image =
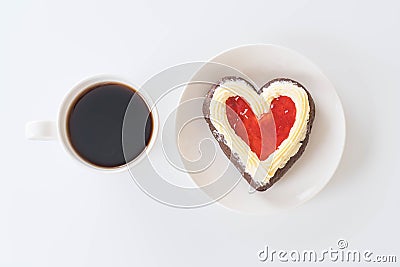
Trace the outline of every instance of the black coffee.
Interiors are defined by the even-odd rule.
[[[68,115],[67,126],[69,139],[74,149],[84,160],[97,166],[110,168],[120,166],[132,160],[142,153],[150,141],[153,129],[153,118],[148,106],[141,96],[133,89],[126,85],[114,82],[99,84],[89,88],[80,95],[70,109]],[[128,108],[127,124],[123,126],[125,115]]]

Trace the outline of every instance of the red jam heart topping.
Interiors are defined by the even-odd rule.
[[[230,125],[237,135],[248,144],[250,148],[257,156],[261,161],[266,160],[270,154],[274,152],[287,137],[295,121],[296,113],[296,108],[294,103],[290,97],[284,96],[280,96],[272,100],[270,107],[270,112],[262,114],[258,119],[247,102],[241,96],[231,96],[226,101],[226,114]]]

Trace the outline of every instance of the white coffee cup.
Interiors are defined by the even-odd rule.
[[[150,97],[144,92],[124,78],[112,75],[101,74],[85,79],[74,86],[67,94],[64,98],[59,109],[57,121],[32,121],[27,123],[25,130],[26,138],[32,140],[48,141],[49,140],[59,140],[67,153],[80,163],[97,170],[108,172],[118,172],[123,171],[141,161],[149,152],[154,145],[158,133],[159,123],[158,114]],[[99,84],[109,83],[115,82],[126,86],[135,89],[136,91],[146,103],[151,111],[151,115],[153,120],[153,128],[150,140],[144,151],[142,153],[126,164],[115,167],[102,167],[89,162],[83,158],[76,152],[71,143],[69,138],[67,129],[68,119],[68,114],[71,107],[86,89],[93,87]]]

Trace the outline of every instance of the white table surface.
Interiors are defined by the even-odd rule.
[[[344,238],[352,249],[368,249],[378,254],[396,255],[400,262],[399,165],[398,117],[400,54],[400,4],[395,1],[229,1],[108,1],[45,1],[17,0],[0,2],[0,90],[1,148],[0,159],[2,171],[0,178],[0,266],[255,266],[269,264],[260,262],[256,254],[267,245],[275,250],[310,249],[322,250],[336,245],[337,239]],[[127,173],[108,175],[98,173],[74,163],[57,142],[34,142],[25,140],[24,133],[25,122],[36,119],[54,119],[63,96],[74,83],[92,74],[107,73],[123,75],[139,85],[157,72],[171,65],[194,60],[205,60],[226,49],[246,43],[275,43],[294,49],[308,57],[318,65],[334,84],[343,104],[347,121],[347,140],[343,158],[338,170],[326,188],[314,198],[298,208],[269,216],[243,215],[214,205],[199,209],[178,209],[165,206],[143,194]]]

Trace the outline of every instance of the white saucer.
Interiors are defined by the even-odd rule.
[[[316,108],[316,115],[308,146],[301,157],[288,172],[278,182],[265,192],[250,192],[248,183],[243,179],[228,194],[216,201],[227,208],[242,212],[264,214],[294,207],[312,198],[326,185],[333,175],[340,161],[345,143],[345,118],[340,100],[332,84],[315,64],[300,54],[290,49],[274,45],[257,44],[237,47],[226,51],[209,60],[209,61],[225,64],[238,70],[248,76],[258,87],[275,78],[289,78],[297,81],[304,85],[311,94],[315,102]],[[217,146],[215,161],[211,164],[215,165],[200,173],[188,173],[199,187],[217,178],[222,165],[233,165]],[[202,121],[182,133],[178,140],[179,146],[183,155],[191,155],[192,151],[185,151],[187,146],[181,144],[199,141],[205,138],[213,138],[206,122]],[[189,100],[205,96],[211,86],[196,86],[196,90],[185,89],[180,100],[181,103]],[[191,107],[196,111],[202,110],[201,102]],[[180,121],[185,115],[178,111],[176,120]],[[215,82],[224,76],[218,77],[218,73],[213,73],[211,79],[216,79]],[[215,153],[215,151],[204,150],[200,153]],[[238,172],[234,173],[232,179],[237,179]],[[201,69],[199,73],[205,70]]]

